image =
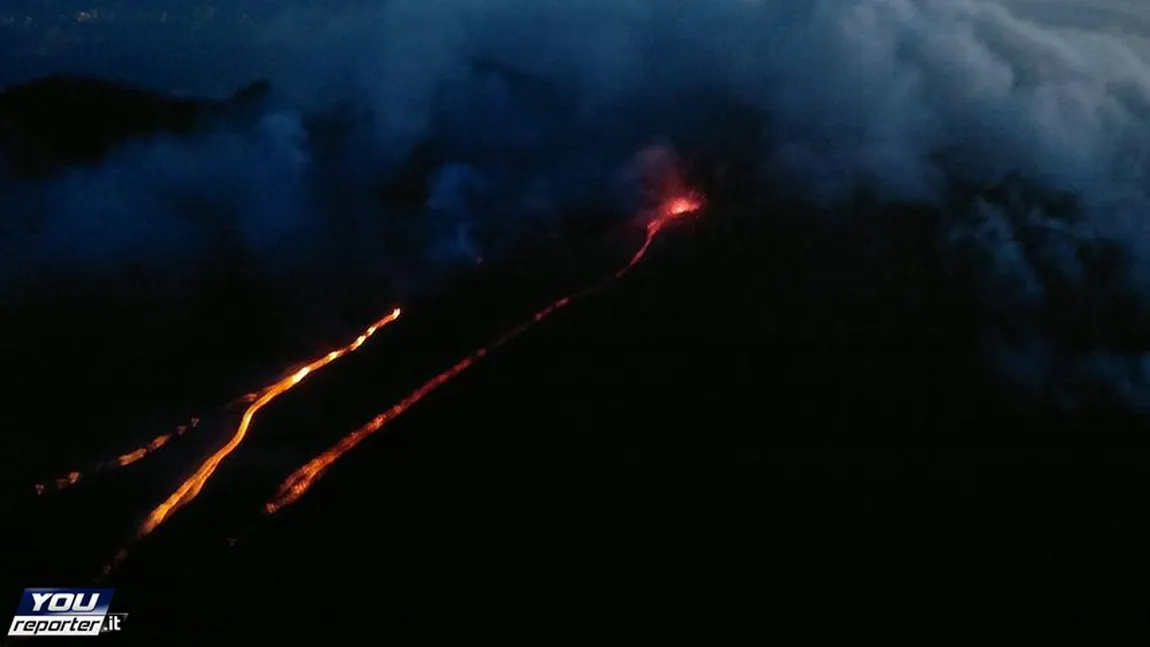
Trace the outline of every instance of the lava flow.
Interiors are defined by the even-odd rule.
[[[257,412],[280,395],[294,387],[311,374],[343,356],[358,350],[366,341],[380,329],[399,318],[401,310],[397,308],[386,316],[370,326],[351,343],[309,363],[292,374],[265,388],[246,409],[234,433],[227,443],[204,461],[196,471],[179,485],[177,489],[162,503],[152,510],[138,530],[137,537],[143,537],[151,533],[174,512],[194,499],[222,461],[230,455],[243,441]]]
[[[481,348],[431,379],[386,411],[344,437],[331,447],[292,473],[281,485],[274,496],[265,505],[265,513],[272,514],[302,497],[333,463],[363,440],[381,429],[432,392],[462,373],[491,352],[516,338],[547,317],[575,300],[597,292],[629,273],[644,257],[658,233],[670,222],[701,209],[704,203],[701,196],[693,192],[684,191],[665,201],[654,211],[654,217],[647,223],[645,240],[627,263],[606,279],[556,301],[536,313],[532,317],[509,331],[488,346]]]
[[[86,475],[90,475],[129,465],[134,463],[162,447],[175,437],[182,435],[199,424],[199,418],[192,417],[188,424],[183,424],[176,427],[174,431],[156,437],[143,446],[114,458],[96,464],[83,471],[73,471],[50,482],[34,484],[37,495],[42,495],[49,491],[58,491],[80,482]]]

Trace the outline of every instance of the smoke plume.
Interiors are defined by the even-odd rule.
[[[67,53],[12,69],[90,72],[223,97],[251,78],[270,78],[275,97],[254,124],[182,139],[159,138],[123,146],[97,168],[77,169],[47,184],[6,188],[2,258],[11,277],[143,263],[180,275],[226,248],[262,273],[326,261],[369,265],[385,277],[397,266],[439,267],[497,254],[569,217],[612,209],[625,218],[626,166],[636,151],[651,141],[706,148],[718,159],[743,160],[758,177],[766,200],[782,188],[826,213],[844,213],[861,192],[886,205],[928,204],[943,229],[940,246],[989,314],[987,342],[1009,375],[1038,390],[1075,391],[1083,382],[1109,389],[1131,405],[1146,401],[1147,340],[1118,327],[1145,325],[1150,276],[1142,260],[1150,238],[1142,216],[1150,200],[1150,69],[1140,37],[1102,28],[1047,24],[996,2],[972,0],[815,0],[799,3],[744,0],[539,0],[528,4],[506,0],[392,0],[339,5],[235,3],[218,22],[199,52],[144,38],[125,18],[83,27],[104,32],[99,56],[81,62]],[[758,142],[731,133],[750,118],[766,129]],[[1049,314],[1077,311],[1072,322]]]

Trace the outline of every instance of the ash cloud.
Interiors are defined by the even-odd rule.
[[[940,250],[975,288],[988,319],[987,346],[1021,384],[1071,397],[1086,382],[1131,405],[1149,404],[1144,341],[1125,327],[1144,326],[1150,275],[1142,261],[1150,238],[1143,215],[1150,204],[1150,68],[1137,35],[1048,23],[999,3],[970,0],[829,0],[794,3],[736,0],[619,1],[394,0],[387,2],[266,7],[239,2],[227,10],[255,17],[219,28],[201,59],[175,43],[113,38],[115,23],[102,27],[125,51],[99,50],[121,78],[224,95],[250,78],[270,78],[277,98],[254,126],[185,139],[161,139],[124,146],[97,169],[77,170],[47,185],[6,190],[8,223],[30,221],[4,243],[9,267],[26,272],[141,260],[181,272],[224,241],[261,271],[304,263],[357,259],[387,275],[410,242],[428,267],[495,254],[523,236],[587,209],[621,204],[629,191],[621,171],[638,148],[659,137],[678,147],[727,140],[754,150],[718,150],[717,157],[750,159],[768,200],[781,186],[828,213],[844,213],[861,190],[895,209],[899,203],[931,204],[942,232]],[[410,184],[424,187],[402,201],[380,198],[423,154],[429,167]],[[726,131],[750,114],[767,126],[761,142],[747,142]],[[158,76],[156,60],[184,66]],[[44,67],[80,69],[65,57]],[[1072,323],[1051,312],[1077,312]]]

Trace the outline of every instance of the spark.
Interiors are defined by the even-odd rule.
[[[183,481],[164,502],[153,509],[138,529],[137,538],[145,537],[168,519],[172,514],[197,497],[203,487],[212,476],[221,462],[229,456],[244,440],[255,416],[261,409],[280,395],[294,387],[310,375],[339,358],[355,351],[378,330],[398,319],[402,311],[398,308],[373,324],[351,344],[332,351],[306,365],[287,377],[265,388],[245,411],[235,431],[226,444],[206,459],[193,474]]]
[[[701,197],[693,193],[684,192],[673,197],[659,206],[647,224],[645,240],[627,263],[607,278],[569,296],[562,297],[536,313],[489,345],[481,348],[435,376],[387,410],[341,439],[334,445],[292,473],[280,486],[275,494],[264,506],[265,514],[272,514],[297,501],[320,479],[329,467],[366,438],[377,432],[427,396],[462,373],[495,350],[515,339],[552,314],[577,300],[600,291],[616,280],[621,279],[634,269],[644,257],[659,232],[672,221],[701,209],[704,203]]]

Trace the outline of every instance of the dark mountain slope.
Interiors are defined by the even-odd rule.
[[[117,606],[138,620],[122,640],[145,645],[179,623],[190,636],[293,640],[309,629],[350,639],[370,624],[395,636],[519,627],[522,615],[581,619],[582,626],[599,625],[611,614],[632,619],[676,615],[759,618],[783,572],[865,571],[867,579],[919,572],[997,577],[1006,569],[1048,573],[1121,565],[1145,544],[1145,446],[1140,428],[1113,415],[1070,418],[1046,406],[1024,406],[997,382],[981,357],[967,304],[947,297],[947,272],[932,270],[924,246],[930,235],[897,218],[869,224],[901,231],[877,254],[794,211],[717,205],[704,219],[669,230],[634,274],[599,295],[573,305],[436,393],[348,455],[300,503],[252,529],[261,504],[287,473],[506,325],[544,302],[548,275],[558,284],[578,281],[538,259],[502,270],[501,280],[471,281],[411,310],[410,317],[364,352],[321,375],[268,411],[251,437],[197,501],[137,551],[118,580]],[[75,497],[98,527],[115,517],[93,504],[100,490],[176,479],[153,471],[125,473]],[[872,608],[877,599],[825,594],[791,598],[787,609]],[[937,612],[949,599],[917,589],[882,599]],[[283,609],[282,590],[317,622],[271,622]],[[372,621],[336,592],[355,588],[372,597]],[[1014,608],[1041,606],[1046,600],[1031,596]]]
[[[12,175],[19,179],[39,178],[71,165],[99,163],[114,147],[132,139],[161,134],[187,134],[244,105],[259,101],[269,92],[266,82],[256,82],[240,90],[228,101],[180,98],[144,88],[103,79],[64,75],[59,75],[8,88],[0,93],[0,150],[7,159]]]

